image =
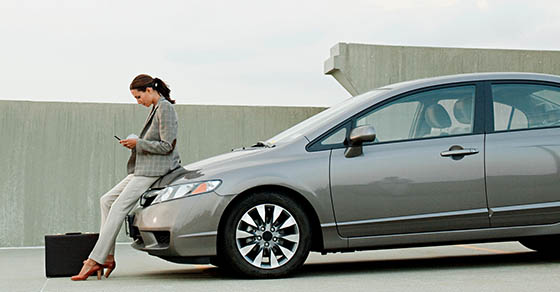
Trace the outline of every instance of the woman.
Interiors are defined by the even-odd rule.
[[[101,211],[101,228],[99,238],[89,257],[84,264],[79,274],[70,279],[75,280],[85,280],[91,275],[96,273],[99,280],[104,268],[106,269],[105,278],[109,276],[116,266],[114,258],[114,250],[116,238],[124,219],[134,206],[142,194],[160,177],[181,166],[179,155],[175,147],[178,127],[177,120],[177,115],[172,105],[176,102],[170,98],[170,90],[164,82],[158,78],[153,78],[148,75],[143,74],[136,76],[130,85],[130,91],[139,104],[152,108],[139,137],[121,140],[120,144],[130,149],[132,153],[127,165],[128,175],[100,199]]]

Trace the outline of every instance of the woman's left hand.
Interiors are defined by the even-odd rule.
[[[125,139],[120,141],[120,144],[127,148],[131,149],[135,148],[137,143],[137,139],[136,138],[133,138],[129,139]]]

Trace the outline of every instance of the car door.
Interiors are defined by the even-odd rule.
[[[384,104],[376,105],[353,118],[348,124],[341,128],[347,133],[358,126],[371,125],[376,129],[376,141],[363,145],[363,155],[350,158],[346,157],[344,148],[332,149],[330,167],[331,193],[338,231],[343,237],[352,237],[489,227],[489,222],[484,181],[484,122],[475,119],[475,107],[479,116],[483,107],[477,100],[481,88],[475,84],[437,88],[413,93],[390,100]]]
[[[491,225],[495,227],[553,223],[560,222],[560,87],[555,84],[549,84],[525,82],[494,82],[488,85],[488,94],[492,97],[487,105],[490,113],[487,120],[486,157],[488,202],[491,214]]]

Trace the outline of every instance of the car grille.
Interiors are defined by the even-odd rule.
[[[126,225],[126,232],[128,236],[134,239],[134,240],[141,239],[140,233],[138,228],[137,227],[133,225],[134,221],[134,215],[127,215],[125,223]]]
[[[153,231],[154,237],[155,237],[157,241],[159,246],[168,246],[170,242],[170,232],[168,231]]]

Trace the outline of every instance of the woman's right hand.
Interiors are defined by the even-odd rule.
[[[119,143],[125,147],[130,149],[134,149],[135,148],[137,143],[137,139],[136,138],[132,138],[130,139],[125,139],[120,141]]]

